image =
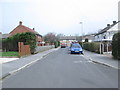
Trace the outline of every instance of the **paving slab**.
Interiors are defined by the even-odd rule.
[[[85,57],[86,57],[93,61],[94,62],[100,63],[114,68],[119,69],[120,67],[119,65],[120,61],[118,60],[112,59],[114,58],[110,55],[99,54],[85,50],[84,49],[84,53]]]

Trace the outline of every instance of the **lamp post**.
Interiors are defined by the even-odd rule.
[[[81,39],[82,43],[82,48],[83,46],[83,22],[80,22],[81,26],[81,30],[82,40]]]

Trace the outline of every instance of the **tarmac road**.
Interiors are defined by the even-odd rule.
[[[3,88],[118,88],[118,71],[119,70],[99,64],[97,64],[92,62],[83,55],[75,54],[70,54],[68,48],[62,48],[58,50],[53,52],[46,56],[41,60],[22,70],[4,79],[2,84]]]

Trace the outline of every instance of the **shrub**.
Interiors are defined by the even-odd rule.
[[[54,41],[55,48],[56,48],[60,46],[60,42],[58,41]]]
[[[24,42],[25,45],[30,45],[31,53],[33,54],[35,52],[36,44],[36,35],[35,34],[30,32],[28,32],[20,34],[19,38],[19,42]]]
[[[81,46],[82,46],[82,42],[78,42]]]
[[[120,32],[115,34],[114,35],[112,41],[112,53],[113,57],[120,60]]]
[[[100,53],[99,50],[99,46],[100,44],[96,42],[90,42],[92,43],[87,42],[83,44],[83,48],[86,50],[93,52]]]
[[[35,34],[30,32],[25,32],[27,33],[23,33],[19,34],[19,33],[13,36],[9,37],[2,41],[3,52],[4,51],[18,51],[18,42],[22,42],[26,45],[30,45],[31,53],[34,53],[36,45],[36,35]]]
[[[87,39],[86,37],[85,42],[88,42],[88,38]]]

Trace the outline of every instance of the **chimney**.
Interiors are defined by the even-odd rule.
[[[32,29],[35,30],[35,28]]]
[[[113,21],[113,24],[116,24],[116,21]]]
[[[107,27],[110,27],[110,24],[107,24]]]
[[[22,25],[22,21],[21,22],[20,20],[19,25]]]

